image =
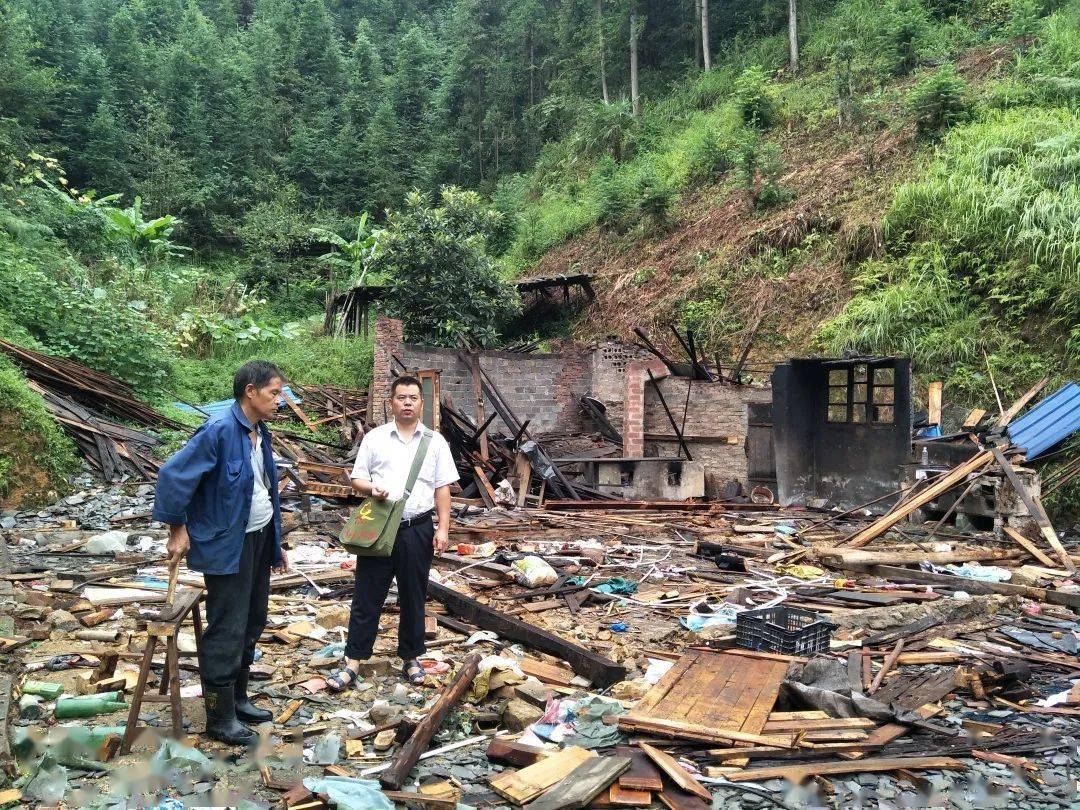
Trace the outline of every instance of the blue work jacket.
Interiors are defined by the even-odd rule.
[[[253,494],[254,474],[250,458],[252,446],[249,433],[254,428],[237,402],[229,410],[212,417],[197,430],[183,448],[171,457],[159,471],[153,514],[154,520],[174,525],[186,524],[190,540],[188,564],[191,569],[210,575],[234,574],[238,571]],[[269,490],[273,508],[274,558],[280,566],[281,513],[276,469],[271,448],[271,435],[265,424],[259,423],[264,468],[269,480]]]

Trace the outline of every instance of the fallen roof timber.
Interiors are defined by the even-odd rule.
[[[435,582],[428,582],[428,595],[445,606],[455,615],[483,629],[490,630],[507,639],[524,643],[533,649],[565,660],[577,674],[587,678],[597,687],[605,687],[624,679],[627,671],[622,666],[581,646],[487,606],[467,596]]]

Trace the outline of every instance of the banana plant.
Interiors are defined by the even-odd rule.
[[[354,240],[347,240],[337,233],[329,229],[315,228],[310,229],[311,234],[322,241],[334,246],[335,250],[318,257],[331,267],[331,284],[333,284],[333,272],[339,268],[347,279],[349,287],[378,285],[384,280],[381,275],[371,270],[373,262],[378,253],[381,239],[385,233],[384,229],[368,227],[368,212],[360,217]]]
[[[174,231],[183,221],[172,215],[165,215],[149,220],[144,219],[141,208],[141,198],[136,195],[133,205],[124,209],[112,206],[102,206],[102,211],[115,238],[132,246],[138,251],[147,253],[154,258],[179,255],[191,249],[170,241]]]

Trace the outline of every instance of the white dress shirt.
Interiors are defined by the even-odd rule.
[[[404,510],[403,519],[408,519],[435,509],[434,490],[459,480],[459,475],[449,447],[444,437],[419,423],[407,444],[400,436],[394,420],[368,431],[362,441],[350,478],[365,480],[388,491],[390,499],[400,499],[403,495],[411,466],[423,434],[430,433],[432,437],[425,459]]]

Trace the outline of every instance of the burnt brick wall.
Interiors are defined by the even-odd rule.
[[[568,341],[555,344],[556,352],[523,354],[487,349],[480,353],[480,366],[491,378],[511,409],[520,420],[530,420],[530,433],[535,434],[556,430],[578,431],[592,428],[584,424],[578,401],[580,396],[589,393],[592,375],[592,349]],[[401,321],[381,316],[376,323],[371,413],[374,423],[381,424],[389,414],[389,405],[384,403],[388,396],[391,368],[401,371],[400,366],[390,360],[391,352],[399,358],[409,370],[434,369],[440,371],[440,388],[443,398],[450,397],[455,408],[476,419],[476,398],[469,366],[458,358],[459,350],[402,343]],[[509,432],[501,419],[497,417],[491,427]],[[485,397],[485,417],[495,410]]]
[[[748,466],[745,445],[748,428],[748,402],[771,402],[772,390],[693,381],[684,429],[682,421],[689,380],[679,377],[669,377],[660,381],[660,389],[682,432],[690,436],[737,437],[738,444],[726,444],[718,442],[689,442],[688,446],[695,461],[702,461],[705,465],[707,496],[715,497],[727,481],[735,480],[747,487]],[[644,419],[645,433],[673,435],[674,431],[655,391],[650,383],[645,389]],[[646,456],[676,457],[679,452],[678,441],[673,439],[669,442],[646,441]]]

